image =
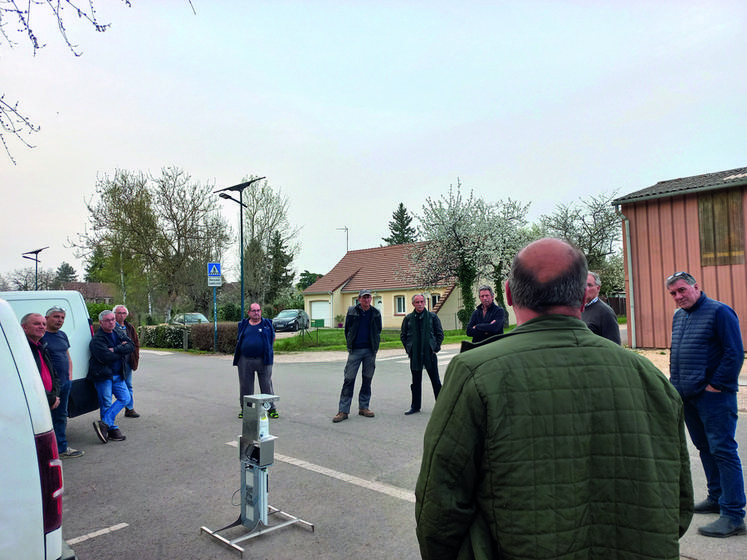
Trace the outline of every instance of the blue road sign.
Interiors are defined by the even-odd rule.
[[[208,263],[207,265],[208,277],[221,277],[221,263]]]

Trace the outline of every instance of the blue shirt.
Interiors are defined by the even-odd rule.
[[[69,339],[63,331],[59,330],[56,332],[46,332],[41,341],[47,344],[47,349],[57,376],[61,383],[69,381],[70,377],[68,354],[67,353],[70,347]]]
[[[264,342],[261,335],[262,331],[262,323],[255,325],[248,323],[245,329],[241,344],[241,355],[245,357],[262,358],[264,354]]]

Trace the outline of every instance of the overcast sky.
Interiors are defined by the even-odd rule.
[[[325,273],[345,254],[347,226],[350,250],[380,246],[398,202],[420,215],[425,197],[439,198],[459,176],[465,188],[490,201],[510,198],[532,203],[530,219],[552,211],[556,204],[616,190],[622,195],[669,179],[747,166],[747,1],[729,1],[449,1],[431,0],[245,1],[193,0],[196,16],[186,0],[133,1],[130,9],[120,2],[98,0],[98,16],[112,27],[101,34],[68,17],[67,32],[83,55],[75,58],[37,7],[36,33],[47,46],[35,55],[20,35],[15,49],[0,46],[0,92],[41,127],[30,150],[9,140],[16,166],[0,151],[2,198],[0,274],[31,265],[21,254],[44,246],[40,267],[55,268],[65,259],[82,275],[83,266],[65,243],[86,226],[85,200],[93,194],[97,178],[118,168],[159,174],[162,166],[179,165],[196,180],[219,188],[236,184],[246,175],[264,176],[290,198],[290,221],[301,229],[297,269]],[[226,216],[238,236],[238,206],[221,200]],[[224,257],[224,273],[236,274],[238,246]]]

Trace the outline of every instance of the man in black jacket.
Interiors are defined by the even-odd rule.
[[[420,412],[422,396],[422,371],[425,367],[433,387],[434,397],[437,399],[441,386],[438,370],[438,363],[437,354],[440,350],[444,337],[444,333],[440,320],[437,315],[425,309],[425,295],[417,294],[411,299],[415,310],[405,317],[401,326],[400,338],[409,358],[412,377],[411,391],[412,395],[411,406],[404,414],[409,415]]]
[[[472,342],[477,343],[497,334],[502,334],[506,315],[504,310],[494,303],[494,292],[490,286],[484,285],[479,288],[478,292],[481,303],[473,313],[468,324],[466,331],[467,335],[473,338]]]
[[[375,416],[374,412],[370,410],[371,384],[375,368],[375,360],[379,345],[382,326],[381,314],[377,308],[371,305],[373,296],[369,290],[364,289],[359,292],[358,303],[348,308],[344,328],[349,355],[344,371],[344,380],[337,413],[332,420],[335,424],[348,419],[354,391],[354,387],[358,369],[362,365],[362,383],[359,393],[359,415],[370,418]]]
[[[101,411],[101,420],[92,422],[97,436],[104,444],[110,440],[123,442],[126,438],[115,423],[116,415],[130,402],[131,394],[124,381],[125,365],[127,358],[135,349],[134,342],[118,329],[115,329],[116,320],[113,311],[105,310],[99,316],[100,327],[89,344],[90,352],[88,378],[93,381],[99,396]],[[112,396],[116,399],[113,403]]]
[[[50,409],[54,409],[60,405],[59,392],[60,388],[59,381],[54,369],[51,358],[48,353],[45,342],[40,341],[46,331],[46,321],[45,317],[37,313],[28,313],[21,318],[21,326],[28,340],[31,351],[41,376]]]

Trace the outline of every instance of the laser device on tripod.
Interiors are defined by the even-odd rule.
[[[203,526],[201,530],[225,545],[243,554],[244,549],[236,543],[294,524],[300,524],[313,532],[315,526],[269,505],[268,500],[268,476],[267,469],[274,463],[274,443],[278,438],[271,435],[269,429],[268,411],[279,398],[277,395],[257,394],[243,396],[243,418],[242,433],[239,439],[239,453],[241,477],[241,513],[236,521],[220,529],[213,531]],[[240,525],[248,529],[247,533],[231,540],[227,539],[217,533]],[[284,519],[281,523],[269,525],[267,515],[276,515]]]

